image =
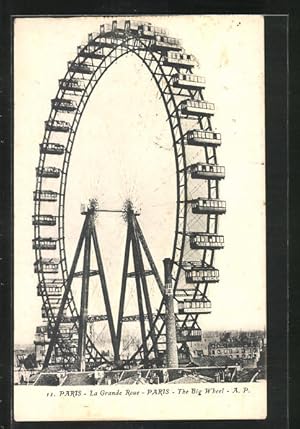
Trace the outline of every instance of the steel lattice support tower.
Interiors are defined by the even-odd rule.
[[[114,325],[103,265],[95,225],[95,209],[91,207],[81,214],[85,214],[85,219],[75,253],[72,265],[54,327],[51,333],[51,338],[43,366],[45,369],[49,364],[54,346],[64,340],[61,336],[60,327],[65,320],[64,311],[67,306],[73,280],[76,277],[82,276],[81,302],[80,307],[80,312],[76,326],[78,330],[78,342],[77,355],[75,358],[77,365],[80,371],[84,371],[86,367],[86,355],[89,351],[89,339],[87,333],[88,312],[89,280],[92,275],[99,275],[100,283],[109,327],[110,335],[114,353],[115,360],[119,359]],[[97,262],[97,270],[91,270],[90,264],[92,243],[93,245]],[[79,272],[75,272],[81,251],[84,246],[83,266],[83,270]]]
[[[133,277],[135,280],[140,328],[143,348],[143,362],[147,366],[150,353],[153,351],[155,360],[159,360],[158,339],[154,327],[154,321],[146,277],[153,274],[159,289],[162,294],[164,290],[159,274],[155,265],[145,238],[139,225],[136,216],[131,206],[126,210],[127,232],[121,289],[117,329],[118,352],[120,348],[122,333],[122,328],[124,316],[124,309],[127,281],[127,277]],[[130,251],[131,249],[134,268],[134,272],[129,272],[129,263]],[[143,252],[147,261],[150,266],[151,270],[145,270]],[[145,321],[148,321],[149,326],[149,330],[147,330]],[[150,340],[150,348],[147,340]]]

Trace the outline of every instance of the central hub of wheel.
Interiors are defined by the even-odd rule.
[[[122,216],[125,222],[128,222],[130,217],[131,219],[133,215],[135,216],[139,216],[140,214],[140,212],[134,208],[133,202],[129,199],[126,199],[123,205],[122,214]]]

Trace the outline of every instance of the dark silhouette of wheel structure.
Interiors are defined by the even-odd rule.
[[[104,75],[117,60],[129,53],[135,54],[142,62],[155,82],[166,111],[174,153],[176,176],[176,217],[173,247],[171,258],[172,264],[171,272],[175,300],[179,309],[176,316],[177,341],[183,350],[188,342],[201,340],[201,329],[199,323],[199,315],[211,313],[211,302],[209,298],[209,287],[219,281],[219,271],[214,265],[215,251],[224,248],[224,237],[218,233],[219,216],[226,212],[225,202],[219,199],[219,185],[225,174],[225,168],[217,163],[217,150],[221,143],[221,135],[213,130],[214,104],[204,98],[206,79],[194,73],[197,63],[195,57],[185,51],[177,38],[170,37],[164,29],[132,20],[118,21],[100,26],[99,32],[89,34],[87,44],[78,47],[77,54],[73,61],[68,62],[66,74],[59,82],[58,90],[51,102],[51,110],[45,125],[45,132],[40,148],[40,156],[36,174],[36,188],[34,192],[34,213],[33,217],[35,260],[34,268],[38,278],[38,294],[42,300],[42,314],[50,337],[57,317],[63,292],[68,278],[67,257],[65,249],[65,201],[68,172],[77,131],[86,106],[96,86]],[[77,321],[79,313],[71,293],[66,303],[70,328],[59,329],[60,340],[55,350],[56,361],[70,367],[75,359]],[[164,336],[164,299],[154,317],[153,329],[147,333],[147,341],[155,336],[157,341]],[[87,333],[87,360],[89,368],[94,368],[106,360]],[[126,360],[128,364],[151,357],[153,346],[146,350],[142,343],[138,350]]]

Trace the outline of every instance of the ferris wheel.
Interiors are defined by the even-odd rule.
[[[177,303],[176,325],[178,347],[190,342],[202,340],[199,316],[212,312],[209,287],[219,281],[219,272],[214,263],[215,251],[224,248],[224,237],[218,233],[219,216],[226,212],[226,203],[219,198],[219,184],[225,175],[225,168],[217,163],[217,149],[221,144],[221,135],[213,130],[214,104],[206,100],[204,94],[206,85],[205,78],[194,73],[197,67],[196,58],[184,50],[179,39],[168,36],[166,29],[156,27],[148,23],[131,20],[115,20],[110,24],[100,25],[99,32],[89,34],[87,44],[78,46],[76,58],[68,63],[66,74],[59,82],[59,88],[51,103],[51,110],[45,125],[45,132],[40,148],[40,156],[36,174],[36,188],[34,192],[34,213],[33,218],[34,232],[33,247],[35,251],[34,270],[38,277],[38,294],[42,300],[42,314],[50,342],[46,359],[70,367],[78,361],[78,343],[84,342],[84,359],[87,363],[87,368],[94,368],[110,360],[99,350],[88,330],[81,331],[81,314],[75,302],[70,285],[70,278],[84,273],[76,272],[76,260],[68,271],[65,243],[65,203],[68,173],[77,131],[83,114],[94,89],[105,73],[117,60],[129,53],[135,54],[142,62],[156,83],[165,109],[171,133],[176,175],[176,216],[170,274],[174,299]],[[102,288],[107,313],[103,319],[109,321],[111,339],[118,362],[122,324],[126,321],[122,309],[127,277],[137,277],[138,268],[147,311],[145,315],[141,307],[136,317],[141,322],[142,340],[136,351],[126,359],[126,365],[140,360],[144,365],[153,358],[161,362],[166,348],[165,335],[165,315],[164,286],[131,203],[127,202],[122,210],[125,214],[128,226],[118,324],[116,330],[113,322],[106,283]],[[82,231],[81,240],[77,247],[78,253],[85,242],[86,233],[95,246],[96,255],[99,248],[92,218],[98,207],[92,205],[82,213],[86,215]],[[153,275],[162,296],[161,303],[156,312],[152,311],[145,281],[146,275]],[[139,263],[134,273],[129,273],[126,266],[126,255],[129,251],[130,245]],[[147,273],[143,265],[143,257],[148,261],[150,268]],[[101,256],[99,251],[97,273],[101,272]]]

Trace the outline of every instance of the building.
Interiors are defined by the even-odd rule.
[[[202,332],[202,340],[199,342],[193,342],[189,343],[189,348],[192,356],[195,357],[207,356],[208,354],[208,350],[209,344],[215,342],[219,342],[221,337],[222,333],[218,331],[206,331]]]
[[[224,356],[241,361],[248,361],[251,366],[254,362],[257,363],[260,357],[260,353],[261,349],[259,342],[256,340],[250,340],[248,343],[242,342],[238,339],[234,338],[228,341],[224,342],[213,342],[208,345],[208,356]]]

